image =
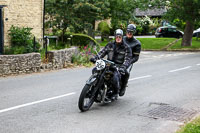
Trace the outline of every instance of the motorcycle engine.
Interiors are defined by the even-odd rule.
[[[109,70],[108,72],[107,70],[104,76],[105,81],[106,80],[110,80],[112,78],[113,74],[113,72]]]

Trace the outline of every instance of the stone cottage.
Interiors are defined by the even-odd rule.
[[[9,45],[9,40],[8,31],[12,25],[22,27],[26,27],[33,28],[32,32],[37,39],[40,40],[42,39],[43,35],[43,14],[44,0],[0,0],[0,54],[2,54],[4,44],[5,45]]]

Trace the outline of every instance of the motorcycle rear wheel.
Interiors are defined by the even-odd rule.
[[[83,89],[80,95],[78,105],[79,109],[83,112],[89,110],[91,106],[92,106],[94,102],[94,98],[91,94],[91,90],[93,86],[91,85],[86,84]]]

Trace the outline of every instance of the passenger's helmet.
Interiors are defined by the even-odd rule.
[[[129,24],[127,27],[127,32],[133,32],[134,35],[136,32],[136,26],[133,24]]]
[[[119,36],[117,35],[123,36],[123,31],[121,29],[117,29],[115,32],[115,36]]]

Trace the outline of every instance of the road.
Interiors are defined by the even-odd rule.
[[[142,52],[139,61],[134,66],[131,75],[126,93],[124,97],[120,97],[117,101],[106,105],[100,104],[94,104],[88,112],[82,113],[79,110],[77,104],[81,90],[91,73],[92,68],[84,68],[64,69],[57,71],[3,78],[0,78],[0,133],[86,133],[157,133],[172,133],[176,130],[187,120],[198,114],[200,107],[200,53],[184,52]]]

